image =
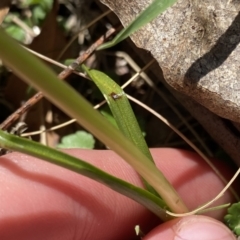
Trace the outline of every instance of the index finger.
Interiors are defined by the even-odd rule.
[[[147,232],[157,220],[151,213],[137,203],[92,180],[62,168],[19,153],[12,153],[2,157],[0,163],[0,180],[1,184],[0,199],[0,239],[72,239],[74,235],[78,239],[113,239],[131,239],[135,234],[133,229],[135,225],[140,224],[141,228]],[[184,151],[169,149],[155,149],[151,151],[157,164],[173,184],[189,207],[192,208],[207,201],[222,188],[223,184],[201,160],[197,155]],[[140,179],[133,169],[112,151],[80,150],[68,150],[69,153],[81,158],[114,175],[142,187]],[[231,199],[231,194],[226,194],[219,201],[224,202]]]

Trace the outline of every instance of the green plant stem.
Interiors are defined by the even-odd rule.
[[[54,73],[40,61],[20,46],[2,30],[0,30],[0,56],[4,63],[14,71],[18,76],[38,90],[42,91],[49,100],[73,118],[77,119],[77,121],[104,143],[117,153],[126,161],[157,191],[173,212],[180,213],[187,212],[187,208],[180,198],[175,190],[162,174],[155,166],[138,148],[113,126],[106,121],[97,111],[93,110],[92,106],[80,95],[63,81],[59,81]]]
[[[119,192],[138,202],[146,207],[158,216],[164,221],[170,219],[171,217],[167,215],[165,211],[166,207],[165,203],[159,198],[155,196],[149,192],[141,188],[135,186],[127,182],[113,176],[80,159],[76,158],[72,156],[62,152],[45,146],[30,140],[19,137],[5,132],[0,130],[0,147],[22,152],[42,159],[86,176],[103,183],[114,190]]]

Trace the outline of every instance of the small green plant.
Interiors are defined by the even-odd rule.
[[[83,161],[56,150],[22,138],[0,131],[0,143],[1,147],[19,151],[59,165],[104,183],[111,188],[139,202],[164,220],[169,218],[166,214],[166,209],[179,213],[187,212],[188,210],[172,186],[154,164],[150,153],[135,119],[134,115],[129,111],[129,107],[125,109],[128,104],[121,89],[112,83],[111,88],[105,88],[103,92],[108,101],[120,131],[115,127],[108,123],[100,113],[94,110],[89,103],[66,83],[58,80],[54,73],[9,37],[0,29],[0,56],[9,67],[20,77],[35,88],[43,92],[44,96],[70,116],[74,118],[90,132],[117,153],[137,171],[147,183],[148,188],[151,192],[134,186],[106,173]],[[152,19],[176,1],[156,0],[143,13],[142,17],[136,19],[142,23],[135,26],[135,30]],[[98,85],[109,77],[97,70],[90,70],[85,67],[84,68],[95,81]],[[121,37],[115,43],[132,33],[127,27],[127,35],[123,32],[120,33]],[[157,11],[153,11],[153,15],[149,18],[149,9],[157,9]],[[125,114],[130,115],[130,122],[124,120]],[[131,125],[135,126],[134,130],[130,129]]]
[[[54,73],[40,62],[19,46],[1,30],[0,33],[0,56],[4,61],[15,73],[32,86],[43,92],[46,97],[70,116],[74,118],[89,131],[128,162],[143,178],[147,190],[137,187],[113,176],[80,159],[75,158],[64,153],[25,139],[0,131],[0,146],[4,148],[11,149],[31,155],[71,170],[103,183],[114,190],[127,196],[143,205],[158,216],[164,221],[172,218],[166,214],[166,210],[170,210],[177,213],[187,212],[188,210],[175,191],[162,174],[155,166],[151,155],[142,135],[142,133],[125,95],[121,88],[105,74],[97,70],[89,69],[83,65],[83,68],[93,80],[102,92],[108,102],[114,117],[108,115],[107,117],[114,124],[110,124],[99,113],[93,110],[91,105],[86,100],[80,96],[64,82],[59,82]],[[150,6],[141,14],[127,27],[122,31],[110,42],[102,45],[98,50],[111,47],[123,40],[139,28],[153,19],[160,13],[177,1],[175,0],[154,0]],[[63,137],[62,143],[57,146],[60,148],[78,147],[91,149],[94,145],[94,140],[91,134],[79,131],[73,134]],[[51,1],[47,0],[43,1],[35,0],[25,1],[34,8],[33,22],[39,23],[43,18],[50,5]],[[239,204],[233,204],[225,218],[226,224],[238,235],[240,235],[239,208]],[[22,29],[10,24],[5,30],[13,37],[18,40],[22,41],[24,37]],[[5,22],[7,25],[11,21],[7,18]],[[65,62],[68,66],[72,61],[70,60]],[[107,115],[104,111],[102,115]]]
[[[181,201],[176,192],[155,166],[142,152],[115,127],[108,123],[101,114],[94,110],[88,102],[63,81],[59,81],[53,72],[24,49],[18,45],[3,32],[0,32],[1,36],[0,41],[3,45],[11,45],[11,50],[12,54],[5,48],[0,49],[0,55],[4,58],[6,63],[21,77],[23,78],[34,87],[44,92],[45,96],[70,116],[74,118],[88,130],[91,132],[104,143],[117,153],[137,170],[142,177],[162,196],[172,211],[177,212],[182,212],[187,211],[186,207]],[[0,132],[0,143],[2,147],[16,150],[51,161],[58,162],[59,151],[54,150],[41,150],[39,145],[33,147],[23,139],[6,134],[8,133]],[[69,164],[72,166],[71,159],[65,156],[65,166]],[[48,154],[43,157],[43,152],[51,152],[53,155]],[[42,79],[48,79],[48,81],[42,81]],[[19,58],[14,57],[18,54]],[[150,205],[145,202],[144,205]],[[36,79],[33,83],[32,79]]]
[[[61,143],[56,146],[59,148],[78,148],[89,149],[93,149],[94,147],[95,141],[93,136],[85,131],[78,131],[73,134],[70,134],[65,136],[61,139]]]
[[[228,213],[227,214],[224,218],[224,220],[227,226],[238,236],[240,236],[240,202],[232,204],[228,209]]]

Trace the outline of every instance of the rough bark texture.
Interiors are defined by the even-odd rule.
[[[239,44],[240,38],[240,1],[236,0],[178,0],[178,2],[157,18],[134,34],[132,37],[133,42],[139,47],[148,50],[158,62],[163,71],[164,76],[167,83],[177,90],[187,95],[207,108],[218,115],[236,122],[240,122],[240,48]],[[152,1],[150,0],[100,0],[114,11],[124,25],[126,25]]]

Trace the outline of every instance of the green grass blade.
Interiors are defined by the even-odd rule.
[[[175,190],[163,175],[147,157],[130,141],[117,129],[106,121],[104,117],[98,112],[92,108],[91,104],[87,101],[67,84],[56,77],[55,73],[48,68],[43,63],[21,47],[2,30],[0,28],[0,57],[4,62],[9,67],[22,79],[37,89],[43,92],[46,97],[53,103],[70,116],[75,119],[89,131],[118,154],[134,168],[145,180],[150,183],[168,205],[171,210],[177,213],[187,212],[187,208]]]
[[[99,50],[100,50],[112,47],[120,42],[125,39],[140,28],[151,21],[164,11],[169,7],[173,5],[178,0],[153,0],[153,2],[144,10],[125,28],[111,41],[101,45],[98,49]]]
[[[127,138],[131,140],[153,163],[153,159],[150,152],[142,133],[136,118],[134,114],[130,104],[127,98],[125,93],[119,85],[107,75],[100,71],[88,68],[84,65],[82,65],[83,70],[84,69],[100,90],[104,96],[109,106],[119,128]]]
[[[144,138],[136,118],[134,114],[130,104],[125,93],[119,85],[108,76],[104,73],[97,70],[92,69],[88,69],[84,64],[82,67],[87,73],[92,80],[93,80],[104,96],[109,106],[119,128],[122,133],[138,147],[140,151],[148,157],[150,161],[154,162],[154,161]],[[150,192],[159,196],[152,186],[145,180],[143,178],[143,183]]]
[[[0,130],[0,147],[18,151],[28,154],[32,156],[41,158],[42,159],[73,171],[103,183],[112,189],[138,202],[160,217],[163,220],[167,220],[168,217],[163,209],[167,209],[165,203],[160,199],[149,192],[145,190],[135,186],[127,182],[113,176],[107,173],[84,161],[59,151],[45,146],[30,140],[19,137],[5,132]]]

